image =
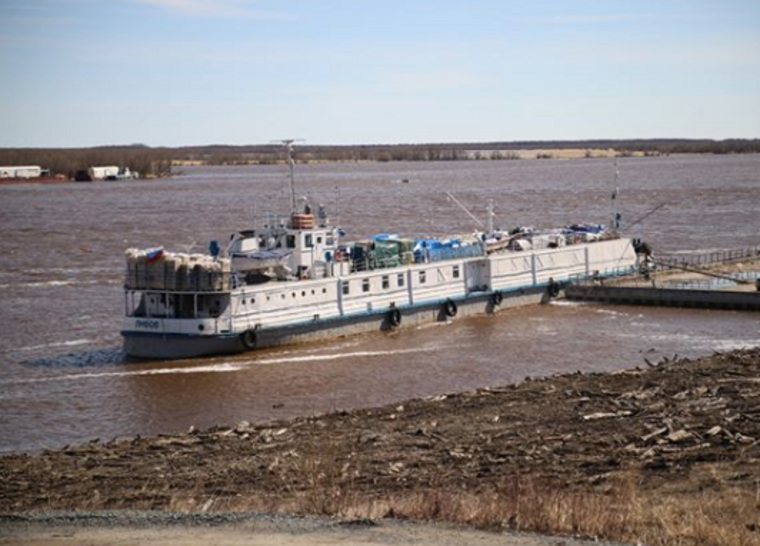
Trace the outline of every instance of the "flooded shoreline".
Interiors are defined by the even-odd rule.
[[[227,357],[171,362],[132,363],[124,361],[119,334],[123,309],[123,249],[130,247],[202,248],[289,202],[288,181],[280,166],[255,167],[187,168],[187,175],[156,183],[144,181],[100,185],[97,192],[82,184],[1,187],[0,294],[6,303],[0,311],[5,330],[0,342],[0,452],[34,451],[97,438],[172,432],[244,420],[261,422],[378,405],[570,371],[607,371],[673,355],[692,356],[756,345],[760,332],[755,317],[743,313],[583,306],[565,303],[523,309],[390,335],[380,333]],[[298,168],[299,191],[340,211],[340,221],[353,239],[388,230],[411,235],[438,235],[472,230],[471,220],[448,202],[443,192],[449,191],[476,213],[484,211],[488,198],[497,198],[497,221],[503,225],[561,225],[578,221],[608,221],[612,162],[580,159],[568,162],[442,162],[358,165],[308,165]],[[651,242],[657,251],[756,246],[760,223],[753,211],[760,209],[758,156],[620,159],[622,211],[630,222],[665,200],[670,205],[637,226],[633,234]]]
[[[336,411],[326,415],[258,424],[246,422],[151,437],[136,436],[69,446],[35,455],[0,456],[0,512],[7,514],[59,510],[147,510],[187,513],[226,513],[255,512],[325,515],[365,519],[394,518],[462,523],[498,530],[541,531],[670,545],[687,535],[699,543],[754,544],[756,530],[753,510],[756,468],[760,457],[757,377],[760,372],[760,348],[694,359],[670,358],[635,369],[604,373],[570,373],[508,385],[426,397],[364,410]],[[705,525],[695,529],[686,525],[681,510],[697,511]]]

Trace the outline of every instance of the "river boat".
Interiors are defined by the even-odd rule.
[[[383,329],[388,330],[545,301],[557,295],[564,284],[577,277],[592,276],[600,278],[631,273],[636,270],[637,256],[631,240],[607,231],[595,231],[582,227],[538,233],[523,229],[510,232],[474,233],[467,237],[414,240],[381,233],[369,240],[344,244],[340,227],[331,225],[323,209],[316,215],[307,210],[268,222],[262,229],[234,233],[225,249],[214,248],[207,254],[170,253],[160,249],[127,251],[127,273],[125,283],[124,347],[128,356],[146,359],[169,359],[246,351],[260,348]]]
[[[489,207],[487,228],[464,236],[410,240],[394,234],[378,234],[365,241],[345,242],[343,229],[332,224],[325,208],[320,205],[315,213],[308,205],[296,211],[294,191],[291,214],[268,217],[262,227],[233,233],[224,249],[214,241],[206,254],[172,253],[160,248],[148,250],[130,249],[126,251],[125,314],[122,333],[126,355],[142,359],[170,359],[239,352],[379,330],[390,330],[547,301],[558,295],[565,284],[576,278],[591,276],[599,279],[635,272],[638,260],[633,241],[599,225],[577,225],[541,232],[524,227],[506,231],[493,229],[493,205]]]

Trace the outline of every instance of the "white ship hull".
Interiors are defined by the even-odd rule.
[[[507,308],[546,301],[555,294],[560,286],[576,277],[595,275],[602,277],[628,274],[636,268],[636,254],[629,239],[609,239],[542,250],[503,252],[474,257],[414,264],[350,273],[345,262],[325,264],[324,276],[313,279],[247,285],[217,294],[182,295],[165,289],[142,291],[140,296],[157,305],[160,312],[128,313],[122,333],[126,353],[132,357],[150,359],[187,358],[214,354],[233,353],[280,345],[312,341],[371,331],[402,328],[476,314],[491,313]],[[214,304],[220,309],[218,316],[199,316],[199,306],[213,310]],[[194,308],[193,317],[187,318],[182,306]]]

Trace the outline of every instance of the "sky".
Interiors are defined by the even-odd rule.
[[[760,138],[760,0],[194,0],[0,0],[0,147],[70,147],[131,144],[166,146],[221,144],[259,144],[295,137],[311,144],[412,143],[621,138]]]

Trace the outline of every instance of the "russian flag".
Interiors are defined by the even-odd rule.
[[[164,247],[158,247],[152,249],[146,250],[147,263],[152,263],[157,261],[163,258],[164,252]]]

